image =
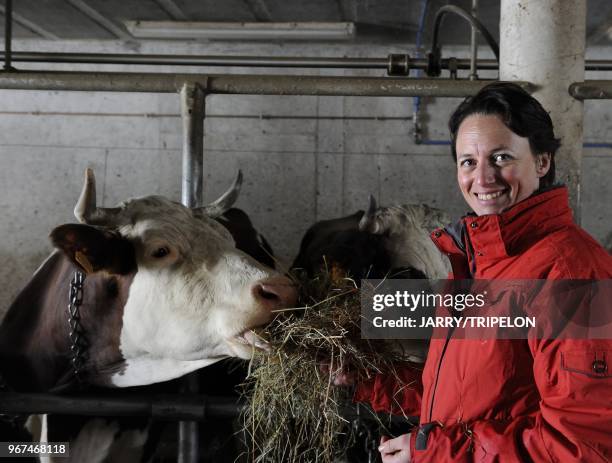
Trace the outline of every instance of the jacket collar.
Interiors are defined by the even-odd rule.
[[[556,187],[545,191],[537,193],[499,214],[477,216],[473,214],[466,215],[455,224],[432,232],[432,239],[441,251],[451,257],[460,255],[467,256],[470,261],[473,253],[480,254],[487,259],[498,259],[519,254],[524,250],[547,235],[561,228],[573,223],[571,210],[568,201],[568,192],[566,187]]]

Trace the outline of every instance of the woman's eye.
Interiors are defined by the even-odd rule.
[[[152,254],[151,253],[152,257],[158,258],[162,258],[169,254],[170,252],[170,250],[166,247],[158,247]]]
[[[511,159],[511,157],[509,154],[503,153],[498,153],[493,156],[494,161],[497,162],[501,162],[506,161]]]

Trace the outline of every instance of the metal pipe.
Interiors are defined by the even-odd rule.
[[[77,396],[70,397],[51,394],[28,394],[8,392],[3,392],[0,396],[0,412],[4,414],[24,414],[47,413],[92,416],[148,416],[164,420],[187,420],[204,421],[210,418],[234,418],[239,415],[241,406],[235,398],[185,394],[177,395],[111,395]]]
[[[4,64],[4,70],[7,71],[11,70],[12,49],[11,51],[12,43],[12,0],[5,0],[5,41]]]
[[[205,89],[207,85],[206,79],[202,84],[186,83],[182,85],[180,92],[181,114],[183,125],[182,189],[182,203],[189,208],[202,206],[203,186],[203,131],[205,112]],[[199,459],[198,425],[197,421],[180,421],[178,429],[178,463],[197,463]],[[194,393],[199,391],[198,373],[193,373],[184,377],[183,384],[188,393]]]
[[[389,63],[389,58],[355,58],[288,57],[254,56],[200,55],[155,55],[76,53],[24,52],[12,52],[10,59],[14,62],[47,63],[103,64],[192,66],[228,67],[296,68],[331,69],[374,69],[387,70]],[[612,60],[588,60],[585,64],[585,71],[612,71]],[[495,59],[479,59],[477,63],[477,70],[498,70],[499,66]],[[410,70],[427,70],[427,59],[409,57]],[[471,59],[456,59],[458,70],[471,70]],[[441,69],[448,69],[450,58],[441,59]],[[4,52],[0,52],[0,59],[5,60]]]
[[[180,420],[193,420],[202,422],[212,418],[219,419],[236,419],[245,405],[234,397],[181,394],[159,394],[149,395],[122,393],[94,395],[87,394],[71,396],[42,393],[20,393],[3,391],[0,395],[0,413],[10,415],[26,415],[43,413],[69,415],[116,417],[121,416],[138,417],[142,416],[171,421]],[[341,415],[347,420],[358,418],[365,420],[376,420],[376,414],[362,404],[350,404],[340,408]],[[401,422],[397,416],[381,414],[385,421]]]
[[[298,57],[254,56],[202,55],[153,55],[119,54],[69,53],[24,52],[14,53],[14,60],[25,62],[65,63],[152,65],[211,66],[271,67],[331,68],[383,69],[387,68],[389,58],[352,58]]]
[[[147,55],[123,54],[69,53],[29,52],[13,52],[12,61],[38,63],[63,63],[98,64],[197,66],[221,67],[225,66],[242,67],[287,68],[340,69],[376,69],[387,70],[392,56],[399,55],[390,55],[386,58],[362,58],[288,57],[254,56],[200,55]],[[422,58],[412,58],[407,55],[403,55],[409,63],[409,69],[426,70],[429,60]],[[478,62],[479,70],[498,70],[497,60],[485,59]],[[470,68],[470,59],[456,59],[458,69],[465,70]],[[441,69],[448,69],[450,59],[441,59]],[[612,60],[608,66],[612,69]],[[606,62],[598,61],[600,65]]]
[[[471,26],[477,28],[489,45],[499,63],[499,47],[497,43],[490,33],[478,19],[462,8],[454,5],[445,5],[438,10],[434,21],[434,26],[432,44],[432,52],[435,52],[439,46],[438,42],[439,32],[441,26],[442,20],[447,13],[453,13],[461,17],[469,22]]]
[[[471,23],[470,60],[470,73],[469,77],[471,80],[475,80],[478,78],[477,71],[477,35],[478,31],[476,27]],[[478,0],[472,0],[472,6],[471,13],[474,18],[477,18],[478,10]]]
[[[185,83],[180,90],[181,108],[181,115],[183,123],[183,146],[182,169],[182,203],[189,208],[202,206],[203,158],[203,129],[205,109],[205,92],[200,84]],[[207,88],[205,80],[202,87]]]
[[[180,91],[184,84],[198,84],[206,88],[207,94],[300,95],[406,97],[410,96],[463,97],[475,94],[492,80],[471,81],[467,80],[363,77],[276,75],[217,75],[154,73],[29,72],[9,73],[0,73],[0,89],[77,91],[149,92],[156,93],[172,93]],[[526,82],[516,82],[528,91],[532,91],[532,86]]]
[[[585,81],[572,83],[569,87],[569,92],[571,96],[579,100],[594,99],[612,99],[612,80],[587,80]]]

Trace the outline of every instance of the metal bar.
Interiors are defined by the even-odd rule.
[[[477,71],[477,55],[478,41],[477,43],[478,35],[478,31],[476,27],[471,23],[470,60],[470,73],[469,77],[472,81],[478,78]],[[478,0],[472,0],[472,6],[471,13],[473,17],[477,18],[478,10]]]
[[[154,55],[66,53],[24,52],[13,53],[14,61],[49,63],[117,64],[146,65],[223,66],[268,67],[340,68],[379,69],[386,69],[388,64],[388,58],[342,58],[296,57],[281,57],[263,56],[259,57],[214,55]],[[426,63],[424,59],[421,63],[415,63],[425,67]]]
[[[188,207],[196,207],[201,205],[203,192],[203,131],[205,112],[205,90],[207,86],[205,80],[204,85],[192,83],[183,84],[180,91],[181,113],[183,124],[182,190],[182,203]],[[179,436],[178,463],[197,463],[199,459],[198,425],[197,421],[180,421],[178,431]],[[198,392],[199,385],[197,372],[184,377],[183,384],[188,393]]]
[[[112,21],[102,14],[100,13],[82,0],[65,0],[76,9],[89,18],[98,24],[103,28],[118,38],[124,40],[132,40],[133,38],[131,35],[122,29]]]
[[[6,5],[5,16],[5,42],[4,65],[4,70],[9,71],[11,68],[11,60],[12,52],[11,54],[12,34],[12,0],[6,0],[5,5]]]
[[[310,57],[247,56],[207,55],[147,55],[125,54],[69,53],[31,52],[12,52],[12,61],[17,62],[48,63],[116,64],[137,65],[205,66],[221,67],[226,66],[238,67],[344,69],[387,69],[390,58]],[[612,71],[612,60],[586,60],[585,65],[585,71]],[[493,59],[479,59],[477,63],[477,70],[498,70],[498,62]],[[410,57],[410,69],[417,70],[425,70],[427,66],[427,60],[423,58],[414,58]],[[456,59],[458,70],[471,70],[471,59]],[[450,59],[444,57],[441,61],[441,69],[448,69]],[[4,59],[4,53],[0,51],[0,59]],[[14,13],[14,21],[18,22]],[[46,38],[58,39],[54,36]]]
[[[50,394],[28,394],[8,392],[3,392],[0,396],[0,413],[11,414],[24,414],[49,413],[90,416],[148,416],[165,420],[187,420],[204,421],[210,418],[234,418],[239,415],[241,407],[236,398],[228,397],[216,397],[184,394],[178,395],[126,395],[74,396],[70,397]]]
[[[261,67],[333,69],[387,69],[389,64],[389,58],[311,57],[246,56],[208,55],[152,55],[118,54],[74,53],[22,52],[14,52],[13,61],[43,63],[117,64],[140,65],[207,66]],[[478,61],[478,68],[482,70],[498,70],[498,63],[494,60],[487,59]],[[428,64],[427,60],[423,58],[409,58],[411,69],[425,70]],[[456,59],[457,67],[463,70],[470,69],[470,59]],[[449,59],[441,59],[441,69],[448,69]],[[599,60],[598,65],[607,65],[612,71],[612,61],[603,61]]]
[[[203,89],[207,87],[205,80],[203,85],[185,83],[180,90],[181,106],[181,114],[183,122],[183,147],[182,170],[182,203],[188,207],[202,206],[203,158],[203,129],[205,109],[205,93]]]
[[[0,413],[11,415],[24,415],[44,413],[70,415],[116,417],[121,416],[138,417],[142,416],[171,421],[188,419],[201,422],[211,419],[233,419],[238,417],[245,404],[234,397],[182,394],[160,394],[150,395],[119,393],[98,395],[81,395],[69,396],[41,393],[20,393],[3,391],[0,395]],[[362,404],[350,404],[340,408],[341,414],[346,420],[352,420],[358,417],[365,420],[376,419],[374,413]],[[385,420],[399,418],[381,414]]]
[[[156,93],[172,93],[180,91],[184,84],[197,84],[206,88],[207,94],[295,95],[405,97],[410,96],[463,97],[475,94],[492,80],[471,81],[467,80],[364,77],[277,75],[218,75],[155,73],[53,72],[8,72],[0,74],[0,89],[78,91],[147,92]],[[532,85],[525,82],[515,82],[527,90],[532,91]]]
[[[570,95],[579,100],[592,99],[612,99],[612,80],[588,80],[583,82],[576,82],[570,85],[569,90]]]

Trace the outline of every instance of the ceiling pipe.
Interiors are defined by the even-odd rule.
[[[151,65],[233,67],[290,68],[337,69],[351,69],[394,70],[389,75],[407,75],[411,70],[422,71],[427,69],[428,60],[424,58],[415,58],[405,54],[392,54],[385,58],[317,57],[239,56],[215,55],[155,55],[79,53],[20,52],[13,51],[10,58],[14,62],[45,63],[68,63],[91,64]],[[585,71],[612,71],[612,60],[587,60],[585,64]],[[476,66],[477,70],[498,70],[499,66],[495,59],[479,59]],[[463,59],[453,59],[459,70],[471,70],[471,58]],[[440,69],[449,69],[451,58],[442,58],[440,62]],[[0,51],[0,59],[4,59],[5,53]]]
[[[2,72],[0,76],[0,89],[39,90],[77,91],[147,92],[152,93],[177,93],[185,83],[198,84],[206,87],[208,94],[298,95],[333,96],[367,96],[390,97],[427,96],[438,97],[463,97],[472,95],[494,80],[484,80],[472,81],[465,79],[423,79],[380,77],[311,76],[297,75],[236,75],[152,73],[65,72]],[[516,82],[528,91],[533,91],[531,84],[524,82]]]

